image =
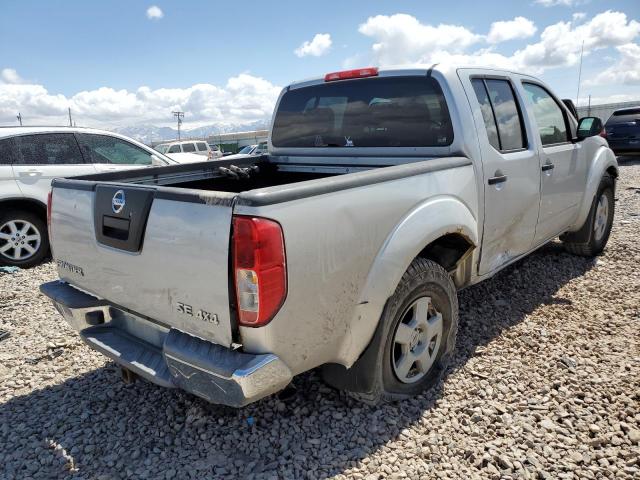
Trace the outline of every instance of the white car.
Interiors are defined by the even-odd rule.
[[[155,146],[154,149],[173,158],[173,156],[182,153],[186,153],[204,156],[210,159],[215,159],[223,156],[219,148],[212,148],[204,141],[185,140],[187,141],[179,141],[163,143]],[[176,157],[175,160],[180,161],[180,157]],[[186,162],[190,162],[190,160],[185,160]],[[186,159],[187,157],[182,157]]]
[[[48,254],[49,248],[46,221],[46,205],[53,178],[74,176],[152,166],[173,165],[177,162],[132,139],[111,132],[92,129],[64,127],[0,127],[0,264],[27,267],[37,264]]]

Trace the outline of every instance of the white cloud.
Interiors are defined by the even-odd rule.
[[[602,85],[613,84],[640,85],[640,45],[633,43],[621,45],[616,48],[620,54],[620,59],[613,65],[603,71],[592,80],[588,80],[584,85]]]
[[[640,22],[628,19],[623,12],[605,11],[582,23],[560,22],[547,26],[540,35],[539,41],[530,44],[510,54],[498,53],[493,46],[470,51],[471,47],[485,40],[489,42],[491,34],[484,36],[475,34],[462,26],[450,25],[433,26],[421,24],[416,18],[405,14],[371,17],[358,29],[361,33],[374,39],[371,49],[372,58],[378,65],[448,62],[460,64],[493,66],[538,74],[550,68],[573,66],[579,61],[581,45],[584,39],[584,52],[586,56],[597,50],[629,44],[640,32]],[[523,22],[517,19],[501,23]]]
[[[293,51],[297,57],[313,56],[318,57],[327,54],[331,48],[332,42],[330,34],[325,34],[317,33],[311,41],[306,41]]]
[[[18,84],[23,83],[23,79],[19,76],[16,70],[11,68],[5,68],[0,71],[0,84],[6,83],[9,84]]]
[[[475,43],[480,41],[482,37],[461,26],[444,24],[434,26],[422,24],[413,16],[406,14],[396,14],[391,16],[381,15],[368,18],[366,22],[360,25],[359,32],[374,39],[376,43],[372,44],[372,53],[377,63],[383,65],[393,64],[412,63],[428,57],[430,53],[440,50],[445,50],[453,52],[460,52]]]
[[[566,7],[574,6],[585,2],[581,0],[535,0],[535,3],[541,5],[545,7],[562,6],[568,6]]]
[[[487,39],[488,43],[493,44],[514,39],[528,38],[534,35],[537,29],[534,23],[530,20],[521,16],[517,16],[513,20],[492,22]]]
[[[164,13],[158,6],[154,5],[147,9],[146,14],[147,18],[153,20],[158,20],[164,18]]]
[[[224,87],[208,84],[197,84],[187,88],[165,88],[153,89],[143,86],[134,91],[104,87],[93,90],[79,92],[69,97],[59,94],[52,94],[42,85],[0,83],[0,123],[14,123],[16,112],[21,112],[27,124],[45,124],[60,123],[70,106],[79,125],[106,127],[139,123],[152,123],[158,125],[172,125],[171,110],[181,110],[185,112],[185,121],[192,126],[216,123],[223,124],[246,123],[269,118],[281,88],[264,79],[245,73],[229,78]]]

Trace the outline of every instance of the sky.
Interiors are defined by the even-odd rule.
[[[280,90],[290,82],[348,68],[419,63],[454,62],[458,64],[496,66],[532,74],[546,81],[560,97],[576,99],[581,46],[585,42],[579,103],[591,95],[593,104],[611,101],[640,100],[640,0],[524,0],[502,1],[325,0],[321,2],[286,1],[112,0],[107,2],[66,0],[3,0],[0,22],[0,125],[17,124],[16,115],[20,112],[26,124],[64,124],[69,107],[77,124],[104,128],[148,124],[160,126],[173,125],[172,110],[185,111],[185,127],[215,124],[242,124],[269,118]]]

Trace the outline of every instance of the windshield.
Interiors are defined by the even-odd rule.
[[[283,95],[276,114],[272,135],[272,142],[275,147],[430,147],[450,145],[453,139],[453,132],[446,102],[439,85],[434,78],[422,77],[393,77],[361,79],[333,82],[290,90]]]
[[[251,153],[251,152],[254,147],[254,146],[249,145],[244,147],[240,150],[239,149],[238,154],[247,154]]]

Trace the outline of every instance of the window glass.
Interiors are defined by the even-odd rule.
[[[0,165],[11,165],[13,162],[15,154],[15,148],[14,143],[12,138],[8,138],[0,140]]]
[[[184,143],[186,144],[182,144],[182,148],[183,152],[195,152],[196,150],[195,145],[192,143]]]
[[[203,142],[196,143],[198,151],[204,152],[208,151],[207,144]]]
[[[173,145],[169,148],[168,153],[180,153],[181,151],[180,145]]]
[[[114,137],[104,135],[82,134],[77,134],[79,142],[86,157],[90,159],[92,163],[106,164],[135,165],[152,165],[152,154],[124,140]]]
[[[154,147],[155,150],[163,154],[167,153],[168,147],[167,145],[158,145]]]
[[[60,134],[42,134],[19,136],[14,138],[16,149],[15,153],[14,164],[23,165],[47,165],[80,164],[85,162],[73,134],[69,133],[62,133]]]
[[[501,150],[504,151],[526,148],[521,119],[515,97],[512,88],[507,80],[486,79],[485,82],[497,124]]]
[[[500,150],[500,146],[495,119],[483,79],[472,79],[472,85],[476,94],[480,107],[487,133],[489,142],[495,149]]]
[[[282,97],[275,117],[272,138],[273,145],[277,147],[298,147],[303,148],[326,147],[430,147],[450,145],[453,139],[453,132],[446,102],[440,86],[434,78],[414,77],[372,78],[340,81],[289,90]]]
[[[537,85],[528,83],[523,84],[529,101],[532,105],[532,109],[543,145],[553,144],[566,142],[569,140],[564,116],[560,107],[549,93],[543,88]]]

